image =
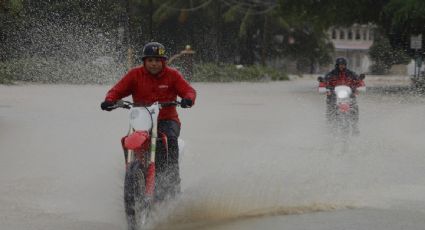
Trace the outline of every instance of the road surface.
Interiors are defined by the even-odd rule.
[[[150,229],[206,229],[210,230],[239,229],[321,229],[356,230],[423,229],[425,225],[425,113],[425,98],[405,91],[385,90],[377,86],[359,97],[361,136],[351,138],[348,148],[328,134],[324,116],[325,108],[324,96],[317,93],[314,78],[304,78],[286,82],[242,83],[193,83],[198,92],[198,99],[194,108],[179,111],[183,125],[181,135],[186,144],[185,153],[181,161],[182,186],[183,192],[179,199],[162,207],[151,224]],[[115,230],[126,229],[122,196],[124,171],[120,140],[128,128],[126,111],[118,110],[108,113],[100,110],[99,105],[110,86],[46,85],[0,86],[0,228],[12,230],[36,229],[45,230],[56,229]]]

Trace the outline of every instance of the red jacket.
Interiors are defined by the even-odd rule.
[[[156,76],[151,75],[143,66],[137,67],[131,70],[115,85],[109,90],[104,101],[108,101],[115,102],[132,94],[133,102],[137,104],[149,105],[157,101],[160,102],[168,102],[175,101],[177,97],[190,99],[195,103],[196,92],[183,77],[180,72],[167,66]],[[175,106],[161,108],[158,120],[174,120],[180,123],[178,116],[177,111]]]

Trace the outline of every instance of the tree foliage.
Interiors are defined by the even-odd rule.
[[[383,27],[390,40],[392,46],[403,49],[412,57],[415,55],[415,51],[410,49],[410,36],[415,35],[421,34],[425,37],[425,2],[418,0],[392,0],[383,8],[383,12],[386,18],[389,18],[387,24],[384,24]]]
[[[425,34],[425,28],[422,24],[425,20],[425,2],[421,0],[269,0],[262,1],[244,0],[83,0],[40,0],[36,1],[26,0],[1,0],[0,5],[0,61],[31,56],[52,57],[59,56],[74,60],[82,57],[81,53],[97,56],[121,54],[120,60],[124,62],[127,48],[132,47],[137,61],[144,43],[155,39],[165,44],[169,55],[180,52],[188,43],[196,52],[198,62],[218,62],[266,65],[269,60],[275,58],[283,58],[301,62],[311,67],[316,64],[326,64],[329,60],[332,47],[325,32],[331,26],[348,26],[354,23],[375,23],[380,27],[394,49],[414,55],[408,46],[411,34]]]
[[[406,64],[410,61],[407,55],[403,50],[396,48],[392,47],[388,38],[384,36],[378,36],[374,43],[369,50],[369,54],[374,63],[371,68],[371,72],[377,74],[384,74],[388,73],[392,65],[397,64]]]

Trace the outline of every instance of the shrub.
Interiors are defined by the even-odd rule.
[[[0,84],[12,84],[13,75],[12,74],[9,66],[4,63],[0,62]]]
[[[372,46],[370,47],[369,54],[374,63],[373,64],[370,69],[373,74],[387,74],[391,68],[392,65],[397,64],[405,64],[409,63],[410,59],[407,55],[403,50],[392,47],[388,38],[384,37],[378,37],[374,42]]]
[[[259,81],[282,80],[287,80],[289,79],[286,73],[273,68],[269,67],[260,66],[256,65],[244,67],[240,66],[238,68],[234,65],[224,64],[217,65],[217,64],[208,63],[206,64],[201,64],[195,65],[193,81],[198,82],[221,82],[244,81]]]
[[[96,63],[92,61],[83,61],[85,60],[74,61],[60,60],[51,58],[47,59],[43,58],[28,58],[24,59],[11,60],[6,62],[0,62],[0,84],[11,83],[14,81],[20,81],[44,83],[60,83],[83,84],[108,84],[115,83],[125,72],[125,68],[114,63]],[[226,64],[217,65],[217,64],[208,63],[195,65],[194,72],[193,81],[198,82],[221,82],[244,81],[264,81],[285,80],[289,79],[286,72],[269,67],[255,65],[245,67]]]

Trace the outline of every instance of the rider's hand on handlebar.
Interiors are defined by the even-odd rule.
[[[183,108],[189,108],[193,105],[193,101],[191,99],[183,98],[180,103],[180,106]]]
[[[106,101],[105,101],[101,103],[101,108],[102,110],[111,111],[115,108],[113,107],[115,104],[114,102]]]

